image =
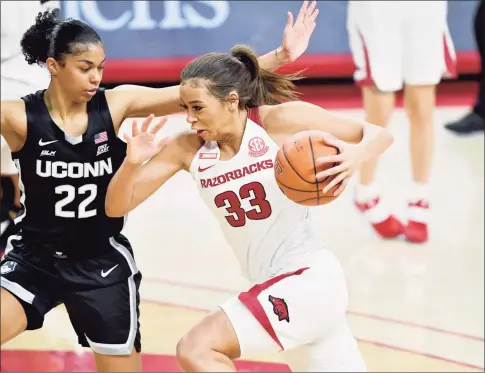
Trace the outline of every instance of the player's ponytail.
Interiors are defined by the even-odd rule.
[[[101,43],[101,38],[95,30],[85,23],[79,20],[72,19],[58,20],[59,9],[55,8],[38,14],[35,24],[30,27],[24,34],[21,41],[22,52],[27,62],[30,64],[36,63],[40,65],[45,64],[49,57],[53,58],[58,61],[62,61],[63,57],[68,54],[75,54],[84,50],[87,44],[94,44]]]
[[[297,100],[297,95],[293,81],[301,78],[301,74],[282,75],[273,73],[260,68],[256,54],[251,48],[241,45],[235,45],[229,54],[219,53],[208,53],[194,60],[185,67],[181,75],[181,82],[190,80],[194,83],[198,84],[200,80],[204,80],[205,85],[210,93],[222,100],[234,89],[239,93],[239,108],[250,108],[262,105],[272,105],[287,101]]]
[[[253,50],[247,46],[241,45],[236,45],[231,50],[230,54],[241,62],[245,66],[251,77],[251,83],[247,92],[249,97],[245,106],[249,108],[259,106],[264,104],[268,105],[272,105],[280,103],[284,101],[292,101],[297,100],[297,95],[293,81],[302,78],[300,74],[292,74],[286,75],[274,73],[260,68],[257,56]]]

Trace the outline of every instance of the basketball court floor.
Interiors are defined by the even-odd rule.
[[[429,242],[421,245],[411,245],[402,240],[384,241],[377,238],[352,205],[352,186],[336,201],[326,206],[313,209],[314,221],[325,243],[339,258],[346,272],[350,298],[348,318],[370,371],[432,371],[447,372],[484,371],[484,134],[465,137],[455,136],[444,129],[443,124],[464,114],[468,109],[463,106],[448,106],[438,108],[435,116],[436,144],[435,165],[430,186],[432,190],[432,204]],[[129,216],[125,233],[131,240],[139,267],[144,275],[141,288],[141,321],[145,371],[179,371],[174,356],[176,343],[183,334],[217,305],[247,286],[240,274],[238,266],[213,217],[199,198],[193,181],[188,174],[178,174]],[[1,371],[34,371],[71,372],[93,370],[94,366],[90,351],[78,347],[64,308],[60,306],[49,314],[42,330],[25,333],[3,347],[1,363]],[[410,178],[410,163],[407,145],[409,132],[403,109],[397,109],[390,126],[396,141],[380,161],[378,182],[384,193],[384,201],[400,216],[405,210],[406,187]],[[264,352],[255,356],[243,356],[238,366],[241,371],[289,371],[278,354]],[[182,116],[173,116],[161,135],[171,134],[188,127]],[[340,110],[349,115],[363,117],[362,109]]]

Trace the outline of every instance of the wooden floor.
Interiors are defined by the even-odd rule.
[[[431,181],[432,199],[430,241],[423,245],[410,245],[403,241],[382,241],[377,238],[352,206],[352,186],[339,199],[326,207],[314,209],[314,222],[327,246],[339,257],[346,272],[350,296],[349,321],[370,371],[484,371],[484,134],[469,137],[457,137],[444,130],[442,124],[465,113],[467,108],[438,108],[436,115],[436,150],[434,170]],[[130,215],[125,233],[131,240],[139,267],[143,271],[141,317],[145,371],[172,371],[177,368],[173,356],[177,340],[208,311],[247,286],[238,272],[238,265],[218,229],[217,224],[199,198],[189,175],[178,174],[148,201]],[[5,346],[2,352],[2,371],[84,371],[93,369],[91,354],[76,345],[76,339],[62,306],[49,313],[43,330],[26,333]],[[393,117],[390,128],[395,135],[395,142],[380,163],[378,181],[384,193],[384,201],[399,215],[403,214],[410,175],[410,165],[407,144],[409,134],[406,119],[401,109]],[[257,356],[243,356],[240,368],[246,371],[287,371],[279,355],[263,353]],[[185,128],[184,117],[173,117],[164,131],[168,135]],[[363,117],[361,110],[345,110],[347,114]]]

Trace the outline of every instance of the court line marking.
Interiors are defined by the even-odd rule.
[[[402,320],[356,311],[348,310],[347,313],[354,316],[366,318],[380,321],[393,324],[397,324],[419,329],[428,330],[447,335],[454,336],[465,339],[472,340],[484,343],[484,339],[485,338],[465,333],[436,327],[409,321]],[[219,293],[226,293],[232,295],[239,293],[241,290],[230,289],[206,285],[196,284],[174,280],[159,278],[148,277],[143,279],[145,281],[169,285],[190,289],[195,289],[209,291]]]
[[[414,355],[444,362],[451,364],[476,370],[482,372],[484,371],[484,367],[483,367],[468,363],[451,359],[441,356],[405,348],[393,345],[391,345],[367,339],[356,338],[360,343],[369,344],[382,348],[402,352],[408,353]],[[150,299],[146,299],[142,298],[143,302],[175,308],[194,311],[201,312],[206,314],[212,310],[205,308],[192,306],[188,306],[180,304],[169,302],[159,301]]]

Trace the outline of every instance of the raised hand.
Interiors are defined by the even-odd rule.
[[[316,26],[316,21],[319,11],[316,7],[317,3],[315,0],[309,6],[309,1],[304,1],[297,16],[295,23],[293,23],[293,16],[291,12],[288,12],[288,17],[286,26],[284,30],[281,48],[281,52],[286,63],[287,62],[293,62],[304,53],[308,46],[310,38]]]
[[[157,134],[167,121],[166,117],[162,118],[150,128],[150,126],[155,116],[152,114],[143,121],[141,128],[139,128],[138,121],[134,119],[132,122],[132,132],[131,137],[127,132],[123,136],[127,143],[127,149],[126,160],[133,165],[140,165],[147,161],[160,152],[166,143],[166,139],[155,140]]]

